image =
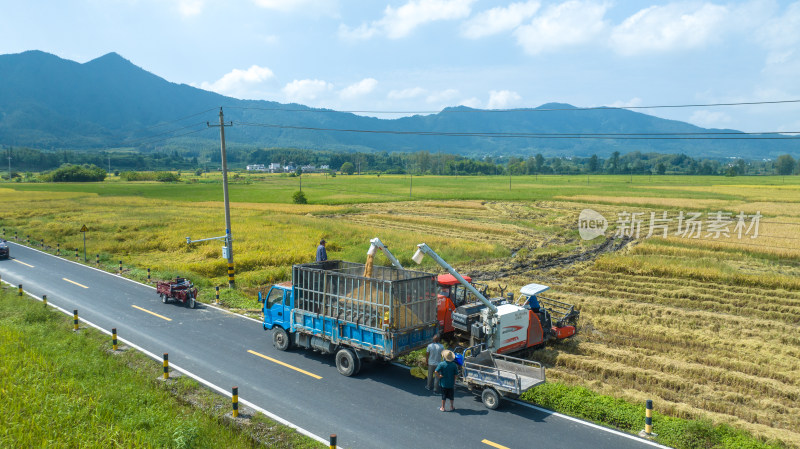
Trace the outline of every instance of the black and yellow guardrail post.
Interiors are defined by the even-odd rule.
[[[639,436],[645,438],[651,439],[658,435],[652,431],[653,428],[652,421],[653,400],[646,400],[645,409],[645,429],[639,432]]]
[[[147,280],[149,284],[151,281],[151,270],[148,266],[147,271]]]
[[[112,347],[113,351],[117,351],[118,347],[117,338],[117,330],[116,328],[112,328]]]
[[[99,266],[99,254],[96,254],[96,266]]]
[[[218,286],[216,286],[215,289],[215,304],[219,305],[219,291],[220,287]]]
[[[60,243],[57,243],[57,250],[56,255],[59,256],[60,256]]]
[[[30,244],[30,235],[27,235],[26,238],[26,244]]]
[[[75,250],[75,259],[78,260],[79,258],[79,251],[77,247]]]
[[[330,449],[336,449],[337,445],[337,435],[335,434],[331,434],[329,440],[329,445]]]
[[[20,284],[18,286],[18,296],[23,296],[23,286],[24,285]]]
[[[40,241],[40,244],[41,248],[44,248],[44,242],[42,238]]]
[[[235,282],[234,277],[234,266],[232,262],[228,262],[228,266],[227,270],[228,272],[228,276],[229,286],[233,286]]]
[[[14,234],[15,241],[18,241],[18,235],[16,230]]]
[[[119,270],[118,274],[121,275],[122,273],[122,262],[120,259],[119,264]]]
[[[46,308],[47,306],[47,295],[42,295],[42,298],[43,304]]]
[[[238,386],[234,386],[233,388],[232,386],[232,415],[234,418],[238,417],[239,412],[238,411]]]
[[[74,331],[78,331],[79,329],[79,324],[78,311],[76,308],[73,312],[73,329]]]
[[[163,379],[166,380],[169,378],[169,370],[168,353],[164,353],[163,356]]]

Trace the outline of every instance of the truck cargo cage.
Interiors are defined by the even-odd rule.
[[[579,318],[580,312],[575,309],[574,305],[541,296],[536,296],[541,306],[545,308],[550,314],[553,320],[553,324],[557,327],[561,327],[570,325],[575,326]]]
[[[436,283],[434,275],[420,271],[402,270],[392,267],[374,266],[371,277],[364,277],[364,264],[335,260],[305,264],[294,265],[292,275],[296,293],[295,306],[299,310],[331,318],[341,322],[376,328],[399,330],[429,325],[437,322],[436,311]]]

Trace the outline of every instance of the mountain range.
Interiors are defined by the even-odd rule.
[[[173,83],[148,72],[113,52],[83,64],[40,51],[28,51],[23,53],[0,55],[0,144],[48,149],[75,149],[86,150],[131,147],[145,151],[166,142],[186,146],[218,142],[218,131],[207,127],[205,122],[218,123],[218,108],[223,107],[226,122],[233,121],[234,127],[225,129],[228,146],[285,147],[340,151],[426,151],[468,155],[503,155],[588,156],[594,154],[605,157],[616,151],[623,153],[632,151],[686,154],[695,157],[743,157],[752,159],[771,158],[784,153],[800,154],[800,139],[768,140],[713,139],[691,140],[673,138],[682,133],[730,133],[726,137],[759,137],[736,134],[735,130],[705,129],[683,122],[663,119],[629,110],[609,108],[585,109],[558,103],[545,104],[536,108],[499,111],[473,109],[462,106],[444,109],[440,113],[391,119],[381,119],[300,105],[258,100],[240,100],[186,85]],[[589,133],[599,135],[638,134],[662,134],[661,139],[621,138],[614,136],[583,138],[576,135]]]

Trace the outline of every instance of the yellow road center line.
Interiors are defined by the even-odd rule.
[[[26,266],[32,268],[34,268],[34,266],[20,261],[16,259],[11,259],[14,261],[18,263]]]
[[[498,449],[511,449],[507,447],[493,442],[483,438],[482,443],[494,447]]]
[[[66,281],[73,284],[83,288],[87,289],[90,288],[86,286],[76,282],[68,279],[66,278],[62,278],[62,280]]]
[[[270,357],[259,353],[252,350],[248,350],[247,352],[270,361],[296,371],[307,375],[316,379],[322,379],[322,377],[301,369],[286,363]]]
[[[172,319],[153,312],[140,307],[135,305],[132,305],[132,307],[150,314],[165,320],[168,321],[172,321]]]

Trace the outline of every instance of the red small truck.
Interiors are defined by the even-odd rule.
[[[184,304],[193,309],[196,305],[197,290],[194,286],[192,282],[184,278],[176,277],[174,281],[157,281],[157,291],[163,303],[167,303],[171,299]]]

